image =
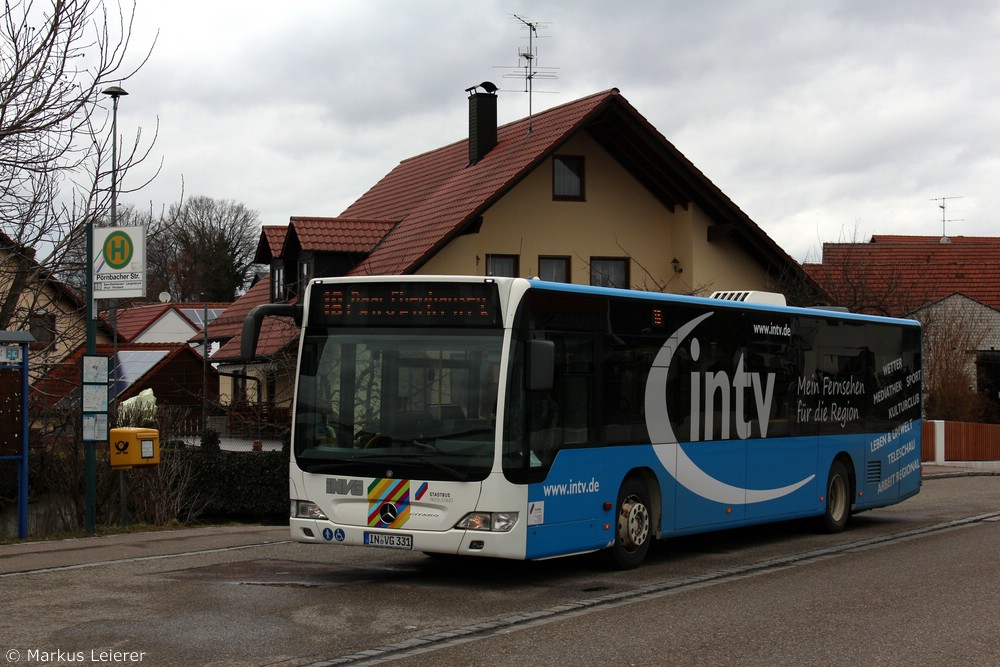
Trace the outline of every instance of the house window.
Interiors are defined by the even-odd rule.
[[[56,324],[56,316],[53,314],[39,311],[29,315],[29,331],[36,341],[29,345],[31,350],[44,350],[49,348],[55,342]]]
[[[242,403],[247,401],[247,393],[246,389],[247,385],[245,376],[239,375],[232,375],[232,402]]]
[[[629,284],[628,258],[592,257],[590,261],[590,284],[595,286],[612,287],[627,289]]]
[[[272,302],[280,302],[285,300],[286,296],[286,291],[284,279],[284,267],[279,264],[272,266]]]
[[[558,200],[573,200],[580,201],[584,200],[584,158],[580,156],[555,156],[553,160],[553,199]]]
[[[570,282],[570,258],[563,256],[539,256],[539,278],[543,280],[566,283]]]
[[[486,261],[487,276],[502,277],[517,277],[519,273],[518,260],[518,255],[487,254]]]
[[[305,294],[305,289],[309,281],[313,276],[313,263],[311,259],[304,259],[299,262],[299,290],[301,294]]]
[[[275,403],[275,398],[277,391],[277,375],[273,373],[268,373],[266,380],[266,404],[273,407]]]

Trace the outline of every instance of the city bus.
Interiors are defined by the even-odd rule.
[[[640,565],[654,539],[806,517],[828,533],[842,531],[852,513],[897,503],[919,492],[921,481],[921,331],[916,321],[785,306],[782,295],[750,293],[707,298],[499,277],[391,276],[312,279],[298,304],[259,305],[244,321],[242,357],[250,361],[264,316],[293,316],[301,327],[292,418],[290,466],[291,537],[299,542],[531,560],[606,550],[613,565],[627,569]]]

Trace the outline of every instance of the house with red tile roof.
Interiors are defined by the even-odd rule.
[[[121,402],[135,396],[145,389],[152,389],[158,405],[190,409],[196,415],[203,407],[204,387],[208,389],[207,397],[210,405],[218,401],[218,375],[211,365],[205,365],[200,354],[186,343],[122,343],[116,346],[109,344],[96,345],[96,354],[109,357],[109,400]],[[70,408],[80,400],[82,359],[86,349],[81,345],[57,364],[52,366],[46,376],[35,383],[31,388],[34,405],[43,412],[64,405]]]
[[[202,331],[205,318],[210,323],[231,304],[220,302],[196,302],[168,303],[142,303],[118,309],[114,313],[107,311],[102,314],[102,318],[108,326],[114,330],[120,343],[156,343],[167,342],[186,343]]]
[[[824,290],[833,304],[858,312],[918,319],[924,324],[924,385],[929,417],[936,418],[938,409],[949,413],[948,418],[969,421],[1000,417],[1000,237],[874,235],[868,242],[842,243],[824,243],[821,263],[808,263],[802,266]],[[994,404],[990,410],[976,405],[976,396]]]
[[[254,262],[270,266],[271,302],[281,302],[290,298],[288,275],[297,283],[315,276],[329,276],[346,275],[367,257],[370,252],[391,230],[395,223],[377,220],[307,217],[292,216],[287,227],[267,226],[263,227]]]
[[[85,301],[35,259],[35,250],[21,243],[14,237],[0,231],[0,329],[31,332],[35,341],[29,345],[29,362],[32,381],[44,376],[52,364],[58,363],[70,352],[85,341],[86,331]],[[111,329],[99,321],[96,330],[96,342],[110,342]]]
[[[781,291],[783,282],[812,283],[801,267],[615,89],[609,89],[497,127],[497,94],[475,90],[469,96],[469,137],[403,160],[337,217],[292,217],[287,228],[263,227],[256,260],[270,267],[268,294],[261,288],[249,291],[223,315],[233,337],[213,356],[213,361],[240,368],[238,319],[265,298],[278,302],[295,299],[310,277],[429,274],[538,277],[549,280],[705,295],[717,290],[742,289]],[[294,357],[296,327],[290,322],[267,318],[257,353],[274,362],[283,355]],[[287,400],[291,392],[278,392],[265,400]]]
[[[873,235],[868,243],[823,243],[822,262],[803,264],[804,268],[824,289],[834,304],[847,307],[852,311],[891,316],[908,316],[922,306],[957,293],[962,294],[995,310],[1000,308],[1000,237],[963,237]]]

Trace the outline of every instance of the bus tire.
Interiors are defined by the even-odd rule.
[[[821,527],[824,532],[831,534],[841,532],[845,527],[851,515],[851,504],[852,496],[850,475],[847,468],[841,460],[835,460],[831,466],[826,487],[826,492],[825,496],[826,508],[821,521]]]
[[[624,481],[618,493],[615,521],[615,539],[611,551],[612,561],[616,567],[623,570],[632,569],[640,565],[647,555],[652,538],[652,527],[649,491],[643,483],[633,476]]]

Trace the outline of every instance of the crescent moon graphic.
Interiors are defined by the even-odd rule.
[[[680,484],[697,495],[715,502],[738,505],[760,503],[779,498],[792,493],[811,481],[815,474],[788,486],[771,489],[751,489],[734,486],[716,479],[697,466],[678,443],[670,422],[666,400],[666,386],[671,360],[685,338],[703,321],[714,314],[712,310],[688,322],[675,331],[664,343],[654,360],[648,375],[645,393],[645,411],[647,428],[655,454],[668,472]]]

